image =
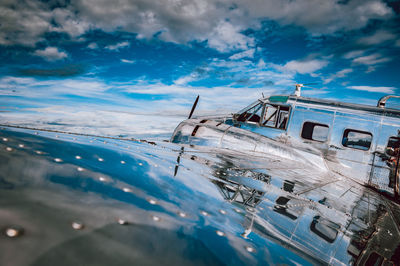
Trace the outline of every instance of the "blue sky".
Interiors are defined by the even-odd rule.
[[[360,0],[329,1],[325,0],[289,0],[275,1],[265,0],[243,1],[191,0],[181,1],[127,0],[109,1],[89,0],[51,1],[5,1],[0,2],[0,120],[4,123],[27,125],[113,135],[152,134],[169,133],[188,112],[198,93],[201,98],[197,114],[223,113],[237,110],[265,94],[293,93],[295,83],[315,83],[314,89],[304,88],[302,95],[375,105],[378,98],[386,94],[399,94],[400,1]]]

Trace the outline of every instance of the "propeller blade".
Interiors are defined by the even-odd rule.
[[[302,86],[304,87],[313,89],[318,90],[322,90],[322,88],[319,88],[307,86]]]
[[[184,152],[184,147],[181,147],[181,149],[178,155],[177,160],[177,164],[175,165],[174,174],[174,178],[177,175],[179,167],[180,161],[180,159],[182,155]],[[199,99],[199,94],[196,98],[196,99],[193,105],[189,115],[188,118],[189,119],[191,118],[196,107]]]
[[[193,105],[190,113],[188,117],[189,120],[191,118],[196,107],[199,99],[199,95],[198,95]]]

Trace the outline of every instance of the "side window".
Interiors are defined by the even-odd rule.
[[[325,142],[328,138],[329,131],[329,127],[328,125],[310,122],[306,122],[303,124],[303,128],[301,133],[301,137],[305,139],[312,140],[320,142]]]
[[[311,231],[328,242],[333,243],[337,237],[340,227],[339,225],[323,218],[319,216],[315,216],[310,226]]]
[[[284,130],[286,130],[288,122],[289,116],[289,112],[290,110],[288,106],[273,105],[265,104],[265,109],[262,120],[262,125],[264,126],[276,128]]]
[[[399,154],[400,146],[400,138],[396,137],[390,137],[385,151],[387,155],[392,156],[397,156]]]
[[[361,131],[349,129],[346,129],[343,136],[342,143],[343,146],[362,150],[369,150],[372,140],[372,134],[368,132]]]

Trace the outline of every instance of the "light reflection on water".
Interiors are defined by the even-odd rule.
[[[0,131],[0,212],[1,216],[0,227],[3,231],[11,226],[23,228],[23,234],[13,239],[3,236],[0,240],[0,264],[13,262],[14,265],[70,265],[78,262],[108,265],[125,265],[133,261],[138,264],[227,264],[232,265],[273,264],[362,264],[369,260],[386,258],[393,261],[398,260],[400,237],[398,229],[399,207],[376,193],[348,180],[335,179],[320,172],[292,166],[273,158],[255,158],[227,150],[213,151],[197,147],[182,147],[161,141],[153,144],[144,142],[106,139],[47,132],[5,128]],[[73,230],[73,223],[82,225],[81,230]]]

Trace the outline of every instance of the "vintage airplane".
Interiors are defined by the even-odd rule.
[[[385,108],[387,100],[391,98],[400,98],[400,96],[389,95],[379,99],[377,107],[311,98],[300,97],[300,90],[302,84],[297,84],[294,95],[282,95],[265,97],[260,99],[238,112],[229,116],[217,117],[205,117],[183,121],[176,129],[172,137],[171,142],[198,145],[202,145],[246,151],[261,154],[268,153],[306,162],[315,167],[350,178],[362,184],[368,185],[386,193],[399,201],[400,114],[400,110]]]
[[[303,98],[298,95],[265,97],[234,115],[221,118],[191,118],[194,107],[188,119],[178,126],[170,141],[154,141],[116,138],[23,128],[13,125],[3,125],[0,131],[0,265],[262,265],[266,264],[309,265],[397,265],[400,261],[400,208],[396,199],[398,192],[398,111],[384,108],[386,98],[380,101],[380,108]]]

